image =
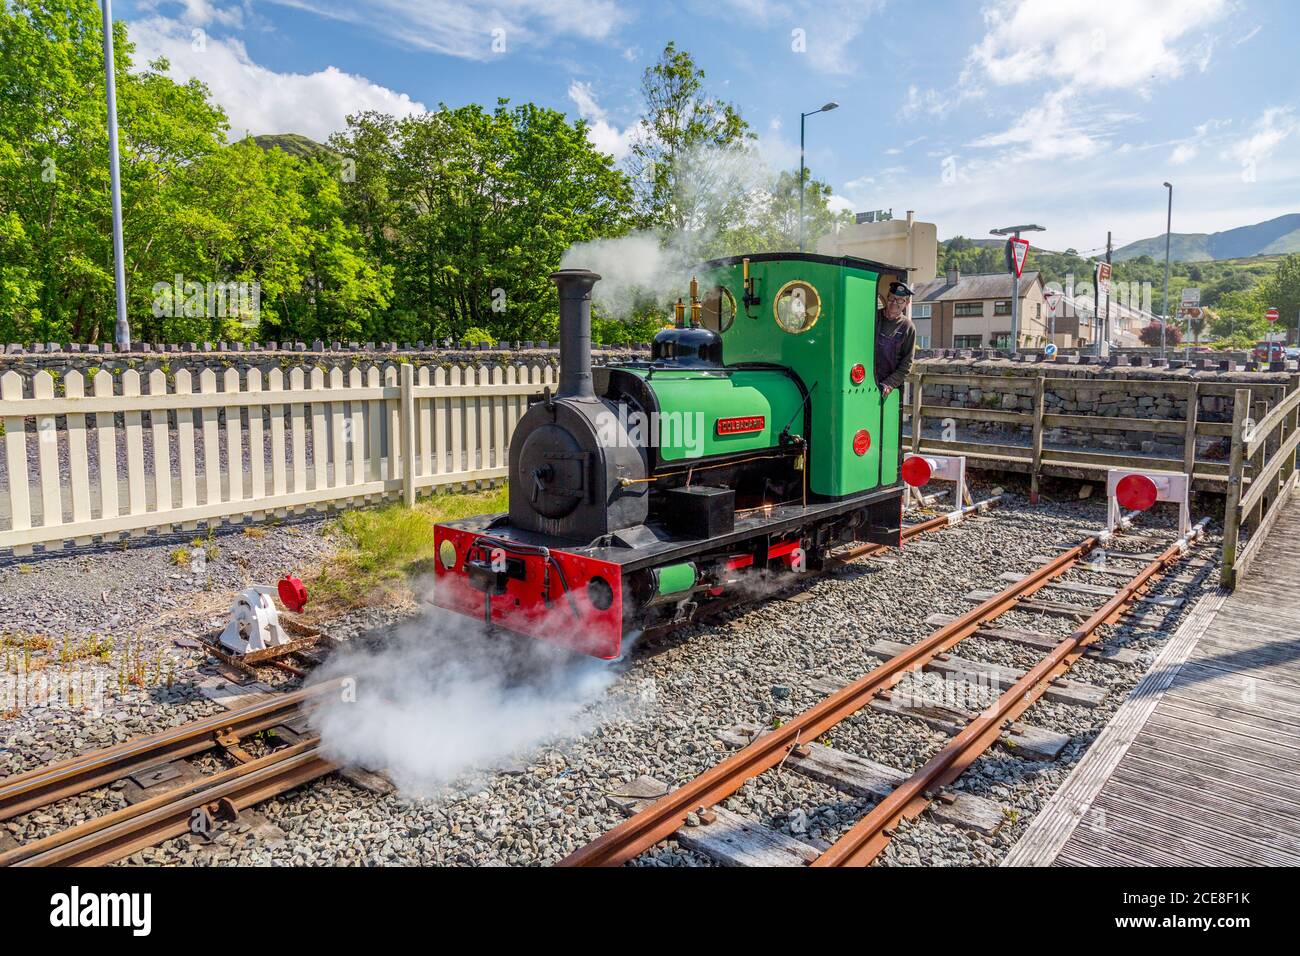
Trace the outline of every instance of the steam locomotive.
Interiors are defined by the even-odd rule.
[[[689,621],[708,602],[735,595],[765,575],[819,571],[830,549],[848,542],[901,543],[900,392],[882,398],[872,375],[877,307],[890,280],[906,277],[902,269],[851,257],[772,253],[707,261],[690,284],[689,301],[678,299],[673,325],[654,336],[651,360],[591,368],[591,293],[600,276],[580,268],[554,272],[560,307],[560,372],[557,391],[532,403],[512,436],[509,454],[509,511],[436,525],[435,602],[443,608],[604,659],[616,658],[643,629]]]

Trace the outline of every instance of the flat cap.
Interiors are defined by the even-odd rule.
[[[910,296],[914,295],[914,291],[912,287],[906,283],[901,281],[895,280],[890,283],[889,288],[889,293],[898,296]]]

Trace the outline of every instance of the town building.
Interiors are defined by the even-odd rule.
[[[917,348],[1007,349],[1011,347],[1011,320],[1012,274],[1002,273],[963,276],[958,269],[951,269],[944,276],[915,284],[911,315],[917,329]],[[1019,349],[1041,348],[1047,344],[1049,332],[1043,284],[1037,271],[1023,273],[1020,282]]]

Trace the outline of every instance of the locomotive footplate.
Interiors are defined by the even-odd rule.
[[[729,556],[743,555],[746,559],[731,565],[736,570],[779,560],[798,570],[793,558],[800,542],[812,550],[806,569],[816,570],[821,549],[853,539],[899,547],[901,527],[901,491],[895,486],[836,501],[782,506],[737,515],[731,532],[705,538],[672,537],[664,527],[648,523],[625,537],[636,546],[619,545],[603,539],[594,544],[566,544],[555,538],[512,528],[504,515],[483,515],[436,525],[435,604],[520,634],[555,642],[579,652],[608,659],[620,655],[625,634],[641,629],[646,606],[667,604],[663,613],[673,612],[662,596],[638,596],[637,587],[652,572],[717,565]],[[727,584],[723,580],[691,581],[682,588],[681,603],[718,594]]]

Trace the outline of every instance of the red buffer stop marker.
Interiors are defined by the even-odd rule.
[[[295,576],[286,575],[278,583],[278,595],[286,608],[296,613],[300,613],[306,605],[308,597],[306,589],[301,580]]]
[[[1120,479],[1115,490],[1115,497],[1123,508],[1133,511],[1145,511],[1154,505],[1158,497],[1158,489],[1152,478],[1141,474],[1129,474]]]
[[[928,459],[918,455],[914,455],[907,458],[901,466],[901,475],[905,483],[914,487],[920,487],[926,485],[932,478],[932,469]]]

